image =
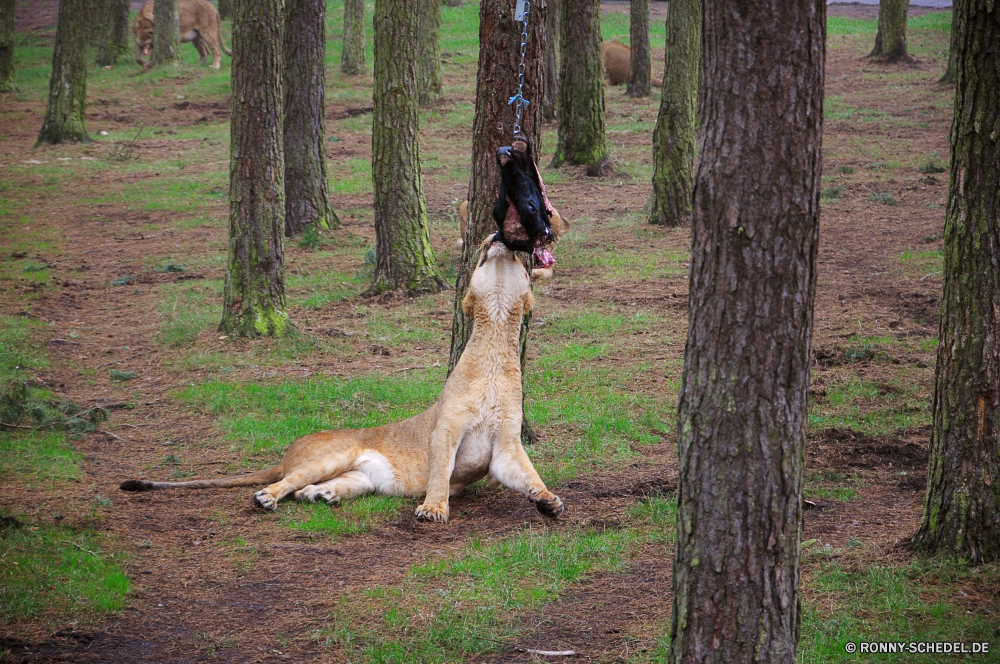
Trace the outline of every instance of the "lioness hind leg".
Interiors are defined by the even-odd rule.
[[[199,35],[192,40],[192,43],[196,49],[199,55],[199,65],[204,65],[206,61],[209,52],[204,39]]]
[[[272,484],[256,493],[253,498],[255,505],[266,510],[274,510],[281,499],[289,494],[310,485],[316,484],[338,476],[349,467],[354,457],[346,454],[336,454],[322,462],[312,463],[295,469],[278,482]]]
[[[314,502],[321,500],[331,505],[338,503],[344,499],[376,492],[376,487],[373,481],[361,471],[349,471],[339,476],[321,483],[307,486],[295,492],[295,498],[301,501]]]

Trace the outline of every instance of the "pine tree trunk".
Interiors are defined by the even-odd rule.
[[[557,168],[563,164],[595,164],[606,158],[604,89],[601,53],[600,0],[562,0],[560,11],[560,40],[561,62],[558,109],[558,142],[552,165]]]
[[[558,0],[549,0],[546,15],[546,21],[542,35],[544,40],[543,55],[544,87],[543,85],[541,107],[542,117],[546,120],[555,120],[558,100],[558,67],[557,62],[558,40],[558,10],[559,4]]]
[[[329,202],[325,157],[325,22],[326,0],[286,0],[283,83],[284,89],[285,203],[285,233],[290,238],[313,225],[326,229],[339,222]]]
[[[690,224],[694,163],[696,148],[697,99],[700,80],[702,11],[701,0],[672,0],[666,21],[665,65],[660,106],[653,137],[653,193],[649,223],[673,227]]]
[[[472,175],[469,192],[469,220],[456,279],[449,372],[453,369],[461,356],[472,330],[473,320],[464,314],[461,304],[465,296],[478,257],[477,252],[481,243],[498,228],[490,213],[498,195],[500,176],[495,157],[498,148],[511,144],[515,117],[508,100],[517,93],[517,73],[520,60],[521,24],[514,21],[516,0],[482,0],[480,7],[480,23],[476,102],[473,132]],[[525,58],[524,97],[531,102],[542,97],[544,84],[544,35],[554,0],[534,0],[530,8]],[[536,151],[541,142],[541,104],[531,103],[522,110],[522,134],[528,137]],[[524,369],[530,317],[530,311],[522,323],[521,340],[522,382],[525,376]],[[522,441],[529,442],[534,437],[527,419],[522,418]]]
[[[226,274],[223,317],[218,330],[238,337],[282,336],[291,324],[285,309],[283,254],[284,202],[283,86],[282,81],[284,0],[241,0],[234,5],[233,30],[229,242],[228,265]]]
[[[233,0],[218,0],[218,8],[220,19],[224,20],[232,18],[233,6]]]
[[[150,59],[150,67],[176,64],[180,63],[179,40],[179,13],[178,0],[156,0],[153,7],[154,23],[154,32],[153,47]]]
[[[651,63],[649,37],[649,0],[631,0],[630,15],[630,68],[628,84],[626,92],[629,96],[638,97],[645,97],[651,94]]]
[[[344,0],[344,25],[342,59],[341,70],[344,75],[359,75],[365,73],[365,36],[364,13],[364,0]]]
[[[130,48],[130,31],[129,20],[130,0],[107,0],[105,27],[98,53],[97,62],[99,66],[109,66],[117,64],[120,58],[129,56]]]
[[[441,0],[416,0],[420,14],[418,68],[419,104],[427,105],[440,96],[442,87],[440,36],[441,30]]]
[[[794,664],[800,621],[799,596],[802,495],[820,195],[826,0],[803,2],[718,0],[704,3],[702,136],[692,218],[689,323],[678,417],[679,482],[670,651],[667,660],[672,663],[741,662]]]
[[[883,62],[912,61],[907,50],[907,16],[909,0],[880,0],[878,24],[874,47],[868,57]]]
[[[411,0],[376,0],[374,21],[375,47],[372,154],[377,260],[371,293],[402,289],[411,293],[437,292],[445,285],[436,265],[430,239],[422,187],[418,129],[418,97],[416,67],[418,46],[419,6]]]
[[[954,555],[978,564],[1000,559],[1000,218],[1000,140],[996,129],[1000,123],[1000,7],[987,0],[956,0],[955,11],[963,28],[956,37],[956,82],[951,140],[951,185],[945,225],[944,283],[933,409],[933,424],[926,499],[922,525],[915,537],[914,545],[934,554]]]
[[[14,22],[15,0],[0,0],[0,92],[12,92],[17,90],[14,82],[14,66],[13,62],[14,52]]]
[[[956,53],[958,46],[957,41],[963,33],[965,28],[960,23],[961,17],[953,6],[952,23],[950,37],[950,42],[949,55],[946,69],[942,76],[938,82],[942,84],[954,84],[956,79]]]
[[[49,96],[47,112],[35,148],[44,143],[54,144],[70,141],[90,142],[85,126],[86,80],[86,23],[85,16],[88,6],[87,0],[60,0],[58,15],[58,23],[53,54]]]

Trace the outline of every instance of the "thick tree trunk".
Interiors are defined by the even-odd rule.
[[[286,0],[283,82],[284,91],[285,201],[285,234],[291,238],[313,224],[326,229],[339,222],[329,202],[325,157],[325,0]]]
[[[604,89],[601,55],[600,0],[562,0],[560,11],[560,44],[561,64],[558,109],[558,140],[552,166],[557,167],[563,164],[596,164],[607,157],[604,116],[605,112]]]
[[[441,0],[416,0],[420,14],[418,68],[418,79],[419,101],[420,105],[427,105],[440,96],[442,86],[440,34],[441,30]]]
[[[365,73],[365,36],[364,13],[364,0],[344,0],[344,26],[341,70],[344,75],[357,75]]]
[[[97,57],[97,65],[102,66],[116,65],[120,58],[129,56],[131,48],[129,18],[130,0],[107,0],[104,29]]]
[[[176,64],[180,62],[179,39],[179,13],[178,0],[156,0],[153,7],[154,23],[154,32],[153,47],[150,59],[150,67]]]
[[[645,97],[650,95],[651,89],[651,63],[649,37],[649,0],[631,0],[630,15],[630,68],[628,84],[626,92],[629,96],[638,97]]]
[[[70,141],[90,142],[85,126],[86,80],[86,23],[85,16],[88,6],[87,0],[62,0],[59,4],[58,23],[53,54],[49,96],[47,112],[35,148],[44,143],[58,143]]]
[[[17,90],[14,84],[14,66],[13,62],[14,50],[14,22],[15,0],[0,0],[0,92],[12,92]]]
[[[907,51],[907,17],[909,0],[880,0],[878,25],[874,48],[868,56],[882,62],[895,62],[912,60]]]
[[[372,292],[403,290],[412,293],[436,292],[445,285],[436,264],[430,241],[422,183],[418,130],[418,96],[416,68],[419,20],[418,3],[408,0],[376,0],[374,21],[375,47],[372,154],[377,259]]]
[[[232,18],[233,6],[233,0],[218,0],[218,8],[220,19],[226,20]]]
[[[555,120],[558,100],[558,67],[557,63],[558,41],[558,10],[559,4],[558,0],[549,0],[546,15],[546,20],[542,34],[543,40],[543,61],[544,83],[542,91],[541,112],[545,120]]]
[[[283,335],[290,324],[285,308],[283,255],[284,199],[283,88],[282,81],[284,0],[241,0],[234,5],[233,33],[229,240],[228,266],[226,274],[223,317],[218,330],[234,335],[251,337]]]
[[[498,195],[500,176],[495,157],[497,148],[512,144],[515,111],[507,101],[517,93],[517,77],[511,74],[518,71],[520,56],[521,24],[514,21],[516,0],[482,0],[480,7],[479,53],[472,153],[472,175],[469,192],[469,221],[463,245],[456,282],[449,370],[453,369],[461,356],[472,330],[473,320],[465,315],[461,307],[477,260],[479,247],[485,238],[497,230],[491,211]],[[534,0],[530,8],[525,58],[524,97],[533,102],[542,97],[544,84],[544,35],[554,0]],[[529,138],[536,153],[541,141],[541,109],[539,103],[531,103],[522,110],[521,133]],[[521,339],[522,381],[525,375],[524,367],[530,317],[530,312],[523,321]],[[533,437],[527,419],[523,417],[522,440],[529,440]]]
[[[653,137],[653,160],[654,168],[650,223],[673,227],[690,224],[694,161],[696,150],[697,98],[700,81],[702,12],[700,0],[672,0],[666,21],[665,66],[660,107]]]
[[[963,28],[956,40],[956,83],[951,141],[951,185],[945,225],[945,264],[927,493],[922,524],[915,537],[915,545],[931,553],[959,556],[978,564],[1000,559],[1000,215],[1000,139],[996,129],[1000,123],[1000,7],[988,0],[956,0],[955,11]]]
[[[794,664],[800,623],[799,596],[802,497],[821,176],[821,141],[826,1],[718,0],[704,4],[702,137],[694,197],[689,325],[678,414],[679,477],[670,663],[742,662]]]
[[[949,55],[946,69],[942,76],[938,82],[942,84],[954,84],[956,79],[956,53],[958,46],[957,41],[964,32],[965,28],[960,23],[960,19],[965,18],[960,16],[958,11],[953,7],[952,23],[950,37],[950,42]]]

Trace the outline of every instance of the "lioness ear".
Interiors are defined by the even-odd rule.
[[[466,315],[472,315],[474,306],[475,299],[473,294],[471,290],[470,290],[463,299],[462,303],[462,307],[463,311]]]

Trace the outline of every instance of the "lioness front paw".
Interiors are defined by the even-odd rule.
[[[423,520],[442,523],[446,523],[449,518],[449,508],[447,503],[441,504],[434,506],[424,503],[418,507],[415,511],[417,518]]]
[[[276,510],[277,502],[273,496],[266,490],[261,490],[253,495],[253,501],[256,507],[269,511]]]
[[[561,515],[565,509],[564,505],[560,498],[548,491],[544,491],[533,498],[536,508],[541,515],[554,519]]]

